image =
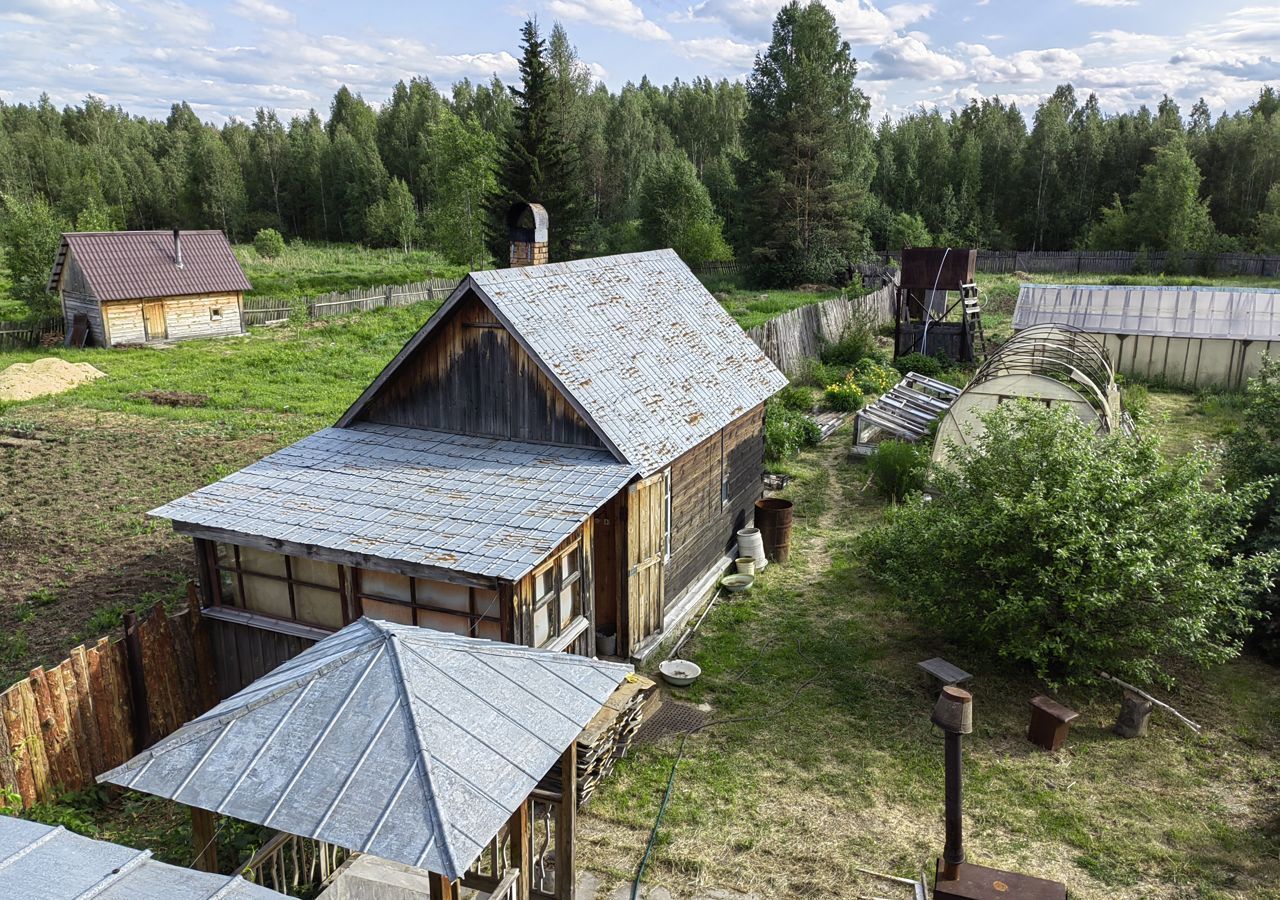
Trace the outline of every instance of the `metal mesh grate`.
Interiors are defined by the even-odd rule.
[[[679,701],[665,700],[656,712],[643,722],[635,737],[635,743],[656,743],[671,735],[678,735],[706,724],[711,718],[711,712],[700,708],[696,705]]]

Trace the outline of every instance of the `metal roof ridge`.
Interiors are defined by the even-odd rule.
[[[3,859],[0,859],[0,871],[21,859],[40,846],[56,837],[60,833],[68,831],[64,826],[59,825],[54,827],[26,845]]]
[[[439,836],[444,857],[451,868],[450,877],[460,877],[466,871],[466,864],[460,864],[449,833],[450,824],[446,822],[441,808],[433,774],[432,757],[422,739],[422,731],[414,714],[412,699],[407,689],[405,668],[401,658],[397,631],[374,623],[363,616],[359,621],[368,622],[370,627],[380,635],[388,648],[390,660],[396,671],[395,682],[406,714],[412,727],[413,739],[416,750],[416,765],[420,766],[424,789],[429,807],[437,825],[435,833]],[[431,845],[430,839],[423,849],[420,859],[424,858]]]
[[[152,857],[152,852],[148,850],[140,850],[124,863],[108,872],[98,883],[82,892],[75,900],[88,900],[101,894],[115,883],[121,880]]]

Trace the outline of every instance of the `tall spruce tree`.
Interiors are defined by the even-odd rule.
[[[512,205],[519,202],[539,203],[545,207],[550,219],[549,251],[552,260],[571,258],[580,245],[586,224],[586,204],[580,158],[576,148],[561,127],[565,119],[557,107],[558,99],[554,75],[549,67],[546,43],[540,36],[536,20],[527,20],[522,29],[521,87],[509,88],[516,102],[512,124],[501,149],[497,175],[497,188],[489,202],[489,244],[495,258],[505,260],[508,252],[508,240],[505,218]]]
[[[833,14],[816,0],[804,6],[794,0],[777,13],[771,45],[757,57],[747,87],[748,109],[744,134],[750,135],[740,177],[742,219],[739,244],[746,255],[755,282],[781,284],[830,280],[859,248],[861,237],[856,215],[858,201],[867,188],[871,163],[868,100],[853,83],[858,69],[847,42],[842,40]]]

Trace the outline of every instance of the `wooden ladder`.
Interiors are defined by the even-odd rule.
[[[986,357],[987,351],[981,315],[981,311],[976,284],[962,284],[961,291],[961,300],[963,308],[963,317],[970,335],[975,362]]]

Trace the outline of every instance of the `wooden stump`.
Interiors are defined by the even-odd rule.
[[[1153,702],[1125,689],[1119,715],[1113,730],[1123,738],[1133,738],[1142,736],[1147,733],[1150,716],[1153,708]]]

